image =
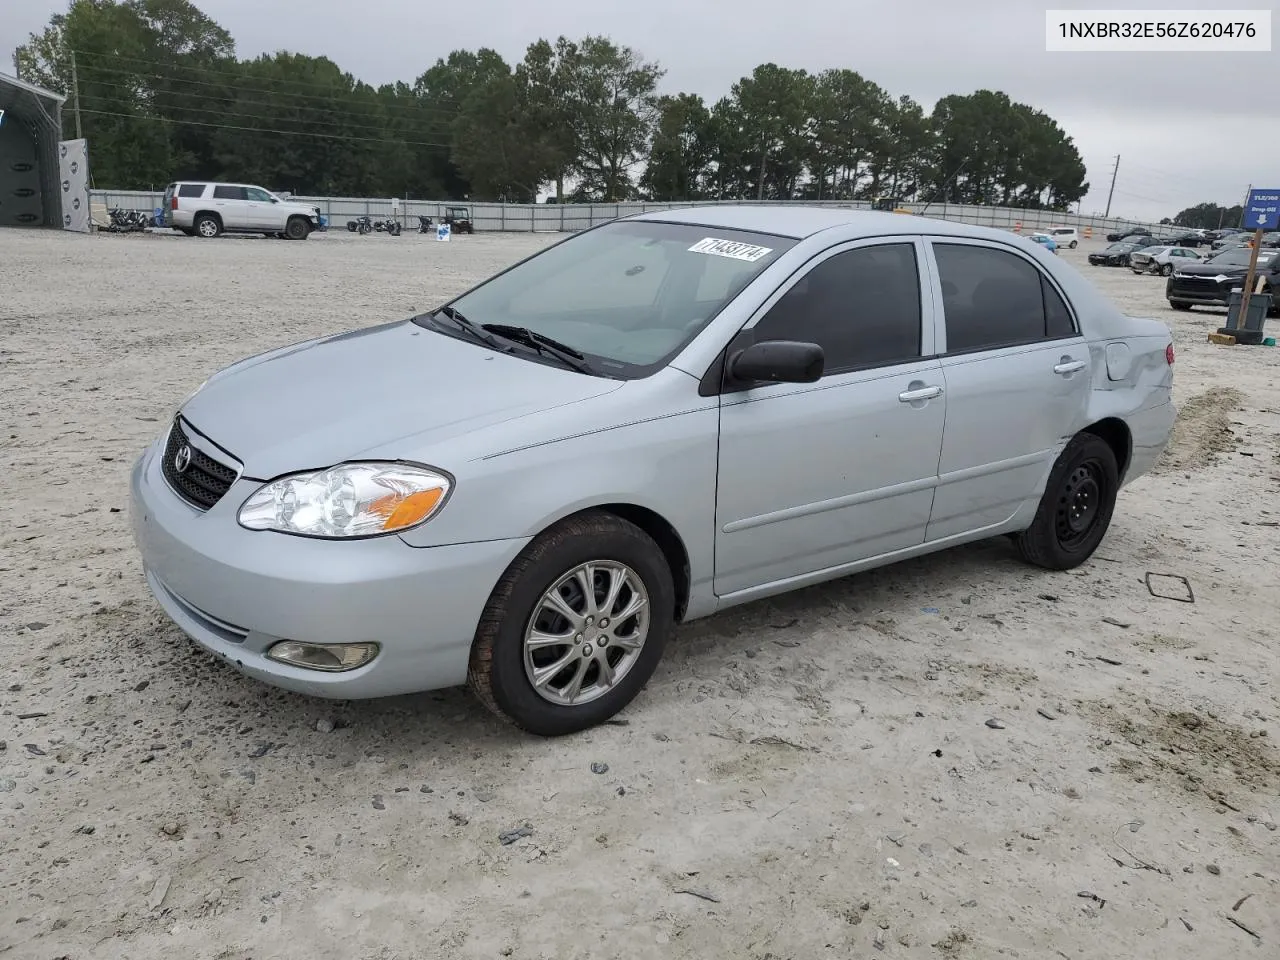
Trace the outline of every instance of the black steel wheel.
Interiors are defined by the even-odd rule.
[[[1056,570],[1071,569],[1085,562],[1093,553],[1106,535],[1113,513],[1120,481],[1116,454],[1105,440],[1095,434],[1081,433],[1072,438],[1060,456],[1051,473],[1035,517],[1030,527],[1015,538],[1023,558],[1034,565]]]

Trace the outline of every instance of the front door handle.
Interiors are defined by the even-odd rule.
[[[1081,360],[1071,360],[1064,358],[1063,361],[1055,365],[1053,369],[1055,374],[1063,376],[1068,376],[1084,369],[1087,365],[1085,361]]]
[[[899,394],[899,401],[905,403],[913,403],[933,399],[939,396],[944,392],[940,386],[932,385],[910,389]]]

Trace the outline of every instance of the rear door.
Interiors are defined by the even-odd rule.
[[[161,205],[161,215],[162,221],[161,225],[166,226],[173,226],[173,202],[178,187],[178,183],[171,183],[166,186]]]
[[[765,340],[796,340],[821,344],[827,357],[823,376],[816,383],[756,385],[722,394],[716,515],[715,593],[724,596],[780,583],[921,544],[931,508],[946,409],[939,362],[933,356],[933,297],[924,292],[923,243],[914,237],[848,243],[822,253],[765,303],[730,349]]]
[[[214,208],[222,219],[224,229],[229,231],[257,229],[256,225],[250,222],[246,190],[243,186],[223,184],[214,184],[212,197]]]
[[[1051,466],[1070,437],[1083,426],[1091,384],[1091,354],[1062,292],[1027,254],[996,242],[938,237],[928,244],[943,317],[939,348],[947,398],[947,416],[940,460],[938,485],[926,538],[931,541],[992,527],[1009,520],[1024,503],[1038,498]]]

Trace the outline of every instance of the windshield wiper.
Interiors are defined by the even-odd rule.
[[[486,332],[484,327],[468,319],[453,307],[447,305],[440,308],[430,315],[434,318],[443,316],[452,321],[457,327],[483,343],[496,349],[502,349],[501,345],[495,337]]]
[[[528,346],[542,354],[554,357],[565,365],[579,372],[594,375],[595,371],[581,352],[561,342],[525,327],[502,324],[483,324],[482,330]]]

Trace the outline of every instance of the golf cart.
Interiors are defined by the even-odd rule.
[[[462,233],[473,234],[474,230],[470,209],[464,206],[452,206],[446,208],[442,223],[450,226],[450,232],[456,234]]]

